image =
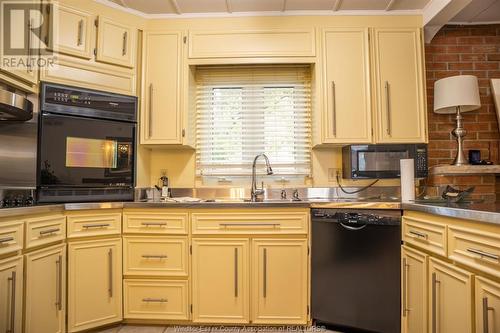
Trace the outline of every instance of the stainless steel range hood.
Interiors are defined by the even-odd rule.
[[[33,118],[33,103],[23,96],[4,90],[0,90],[0,121],[27,121]]]

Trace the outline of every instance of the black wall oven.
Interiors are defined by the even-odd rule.
[[[38,202],[69,202],[134,200],[135,171],[137,98],[133,97],[53,84],[43,83],[41,87],[41,116],[39,134],[37,181]]]

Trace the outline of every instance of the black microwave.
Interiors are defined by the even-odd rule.
[[[383,144],[381,145],[354,145],[344,146],[342,150],[343,178],[348,179],[371,179],[394,178],[400,178],[400,159],[414,159],[415,178],[427,178],[428,172],[427,144]]]

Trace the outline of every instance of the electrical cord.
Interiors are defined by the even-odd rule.
[[[340,182],[340,179],[338,171],[336,174],[336,178],[339,188],[346,194],[355,194],[363,191],[366,190],[371,187],[379,181],[381,179],[377,179],[370,184],[363,187],[359,189],[352,191],[348,191],[344,189]]]

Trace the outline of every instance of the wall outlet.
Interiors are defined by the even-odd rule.
[[[342,176],[342,169],[338,168],[328,168],[328,181],[331,182],[335,182],[337,181],[336,177],[338,172],[340,179]]]

